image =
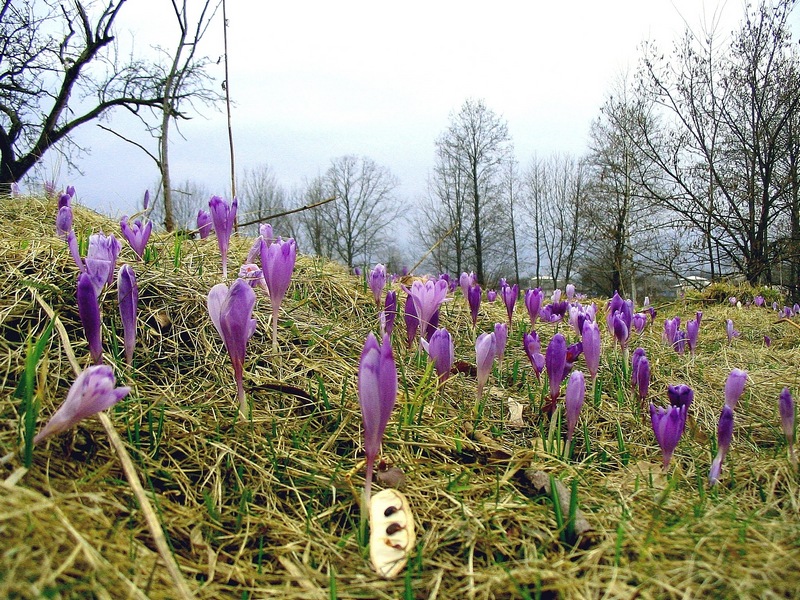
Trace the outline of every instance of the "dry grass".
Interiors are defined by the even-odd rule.
[[[384,458],[405,470],[405,491],[417,516],[420,536],[405,576],[389,583],[373,576],[360,540],[358,495],[363,482],[356,365],[367,332],[378,328],[374,305],[364,284],[334,264],[301,256],[279,325],[280,355],[270,352],[268,298],[258,297],[258,330],[248,347],[245,386],[253,405],[252,423],[238,423],[232,369],[205,309],[205,294],[221,277],[215,239],[183,242],[177,268],[174,237],[162,236],[150,243],[156,251],[147,263],[134,263],[140,286],[140,340],[132,372],[122,366],[114,289],[103,298],[105,356],[133,392],[109,413],[132,456],[186,581],[199,598],[465,598],[559,597],[574,598],[797,597],[800,562],[800,485],[787,459],[777,412],[777,393],[788,384],[797,395],[800,329],[777,321],[769,310],[740,310],[719,304],[705,306],[698,357],[680,356],[660,344],[664,316],[690,317],[698,306],[661,306],[657,325],[636,341],[645,347],[653,365],[652,397],[664,403],[666,385],[684,381],[695,388],[694,425],[677,449],[669,478],[659,472],[660,455],[648,422],[631,398],[616,351],[606,346],[601,373],[603,395],[597,407],[589,400],[584,408],[574,461],[544,451],[540,433],[546,426],[538,412],[539,387],[533,381],[519,339],[528,319],[519,305],[500,383],[497,379],[482,421],[471,431],[474,380],[462,373],[437,390],[424,375],[425,361],[405,349],[402,317],[393,338],[401,377],[399,404],[384,438]],[[16,457],[0,466],[0,597],[172,598],[175,590],[100,422],[91,419],[35,449],[33,467],[25,473]],[[0,455],[17,451],[21,407],[12,394],[24,368],[26,339],[41,332],[48,321],[42,304],[55,309],[68,337],[54,336],[40,368],[39,393],[42,424],[62,401],[74,377],[64,345],[71,346],[83,367],[89,363],[73,297],[76,271],[64,243],[53,235],[55,204],[31,199],[0,201],[0,311],[2,383],[0,406]],[[568,483],[577,478],[580,507],[594,530],[574,546],[561,542],[550,500],[537,494],[524,472],[530,469],[548,472]],[[725,378],[732,367],[746,368],[751,378],[737,412],[734,440],[719,487],[709,490],[706,481]],[[442,324],[457,333],[457,359],[474,361],[474,347],[463,300],[459,296],[442,311]],[[501,403],[511,396],[525,403],[528,428],[509,428]],[[76,211],[77,231],[117,230],[116,224],[86,210]],[[506,313],[500,303],[482,306],[479,328],[486,331]],[[250,241],[242,238],[231,245],[232,270],[246,254]],[[733,317],[743,336],[728,346],[724,319]],[[538,326],[545,343],[553,326]],[[764,349],[763,335],[772,336],[772,348]],[[134,258],[126,247],[121,260]]]

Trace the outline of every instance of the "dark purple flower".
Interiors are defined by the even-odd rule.
[[[362,269],[361,268],[356,266],[356,267],[353,268],[353,274],[357,277],[361,277],[363,273]]]
[[[674,343],[676,335],[680,325],[680,317],[675,317],[670,319],[665,319],[664,324],[664,331],[662,337],[663,340],[667,345],[672,346]]]
[[[551,415],[555,408],[557,400],[560,394],[560,386],[564,376],[564,372],[566,365],[566,358],[567,354],[566,341],[562,334],[556,333],[551,340],[547,347],[545,354],[545,365],[547,372],[549,381],[550,399],[544,410]]]
[[[202,209],[199,209],[196,220],[196,224],[200,239],[206,239],[212,231],[212,221],[210,213]]]
[[[148,210],[149,206],[150,199],[150,195],[149,190],[146,190],[143,197],[143,210],[146,211]]]
[[[731,444],[734,424],[734,413],[732,408],[727,404],[723,406],[717,429],[717,443],[718,449],[717,454],[712,463],[709,474],[709,483],[713,486],[718,482],[721,471],[722,462],[723,462]]]
[[[119,308],[123,329],[125,360],[128,366],[132,365],[135,346],[137,329],[136,325],[138,305],[138,287],[134,270],[129,265],[124,264],[119,271],[117,283]]]
[[[772,341],[770,336],[766,335],[764,337],[764,343],[767,348],[769,348],[771,345]]]
[[[585,320],[583,326],[582,337],[583,351],[587,367],[592,379],[596,380],[599,368],[601,351],[601,345],[600,330],[598,325],[595,321]]]
[[[678,354],[683,355],[685,350],[686,340],[686,333],[682,330],[678,330],[675,334],[675,338],[673,342],[673,347]]]
[[[393,290],[389,290],[386,295],[383,313],[383,330],[385,334],[391,336],[397,313],[397,293]]]
[[[641,347],[637,347],[633,352],[631,356],[631,363],[632,367],[631,372],[631,384],[634,389],[638,386],[637,372],[640,360],[645,357],[646,353],[645,349]]]
[[[684,406],[688,409],[693,400],[694,394],[693,389],[684,384],[680,384],[676,385],[670,385],[667,390],[667,394],[671,405],[679,408]]]
[[[115,387],[116,383],[112,368],[108,364],[89,367],[80,373],[71,387],[65,400],[42,429],[35,437],[33,443],[37,444],[48,437],[65,431],[84,419],[109,408],[127,395],[130,391],[129,387]]]
[[[792,463],[796,465],[797,461],[795,454],[794,446],[795,402],[788,387],[784,388],[780,394],[779,399],[779,409],[781,420],[781,426],[787,441],[789,457]]]
[[[672,456],[685,428],[688,406],[684,405],[680,407],[674,406],[670,406],[666,408],[657,407],[651,403],[650,408],[651,424],[657,441],[662,451],[663,463],[663,467],[665,471],[667,470]]]
[[[651,373],[649,360],[644,356],[639,360],[636,372],[636,387],[640,401],[644,406],[649,389],[650,379]]]
[[[731,407],[731,409],[735,409],[740,398],[743,393],[747,378],[747,372],[736,368],[731,370],[724,386],[725,404]]]
[[[523,338],[524,349],[526,354],[528,357],[537,379],[540,379],[541,372],[545,367],[545,358],[543,354],[541,354],[541,346],[537,331],[531,331],[530,333],[526,333]]]
[[[376,306],[379,307],[383,290],[386,284],[386,278],[387,276],[385,266],[379,263],[371,270],[368,280],[368,284],[375,300]]]
[[[468,287],[467,292],[467,298],[473,327],[477,326],[476,325],[481,298],[481,287],[477,283]]]
[[[491,302],[490,303],[495,301],[497,297],[497,292],[494,290],[487,290],[486,295],[487,302]]]
[[[572,440],[575,428],[578,421],[580,411],[584,401],[586,391],[585,378],[582,372],[576,370],[571,374],[566,387],[565,396],[565,406],[567,422],[567,447]]]
[[[519,293],[519,286],[515,284],[512,286],[505,285],[507,286],[501,288],[500,292],[507,311],[509,324],[513,324],[513,315],[514,309]]]
[[[256,330],[256,321],[251,317],[256,301],[256,296],[252,287],[245,281],[237,278],[229,289],[226,284],[222,283],[215,285],[208,294],[207,305],[210,317],[215,327],[219,333],[229,354],[233,368],[237,386],[237,395],[240,406],[240,417],[247,420],[248,414],[243,385],[243,369],[247,342]]]
[[[365,495],[367,503],[369,502],[375,460],[380,450],[382,438],[396,401],[398,387],[396,366],[392,352],[389,336],[384,336],[381,345],[373,334],[369,332],[360,358],[358,376],[358,395],[361,408],[364,433],[364,448],[366,459]]]
[[[643,313],[635,313],[632,318],[632,325],[639,335],[642,333],[647,322],[647,316]]]
[[[695,355],[698,337],[700,321],[696,319],[687,321],[686,328],[686,341],[689,347],[691,355]]]
[[[583,351],[583,345],[581,341],[567,346],[564,370],[562,377],[562,382],[568,376],[572,369],[575,361],[579,358]]]
[[[540,311],[543,299],[543,292],[541,288],[538,287],[534,289],[529,289],[525,291],[524,301],[531,323],[531,328],[535,327],[535,323]]]
[[[209,200],[209,207],[211,218],[217,239],[222,261],[222,273],[223,279],[227,279],[227,268],[228,252],[230,239],[236,220],[238,204],[237,198],[230,204],[222,198],[215,195]]]
[[[627,347],[628,340],[630,331],[620,313],[618,312],[614,314],[612,321],[612,329],[615,340],[623,349]]]
[[[89,273],[80,273],[77,282],[76,301],[80,318],[88,344],[91,357],[94,363],[99,365],[102,361],[101,321],[99,304],[94,283]]]
[[[129,224],[128,217],[124,216],[120,222],[121,232],[131,247],[139,258],[143,258],[145,249],[150,237],[152,229],[152,222],[148,220],[144,225],[140,219],[135,220],[133,224]]]
[[[417,316],[413,299],[409,293],[407,296],[404,306],[404,319],[406,327],[407,337],[407,345],[410,349],[416,337],[419,326],[419,320]]]
[[[454,345],[452,337],[446,328],[439,328],[432,335],[430,341],[422,339],[421,344],[426,351],[433,362],[440,382],[444,382],[449,377],[454,361]]]

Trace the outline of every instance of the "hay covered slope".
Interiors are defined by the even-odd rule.
[[[483,415],[473,431],[474,381],[466,368],[438,390],[420,355],[406,351],[401,317],[396,326],[394,345],[401,380],[398,403],[384,439],[383,457],[406,472],[406,492],[418,519],[418,540],[405,577],[389,582],[378,580],[369,568],[357,497],[363,482],[356,367],[366,334],[377,329],[377,315],[369,290],[334,263],[301,256],[279,321],[279,355],[271,353],[268,300],[260,294],[256,310],[258,329],[248,345],[244,387],[253,404],[252,423],[238,423],[233,370],[206,312],[205,294],[221,277],[216,239],[180,241],[167,235],[153,237],[149,261],[137,264],[129,247],[120,256],[135,267],[140,287],[139,339],[132,372],[123,367],[114,287],[102,299],[105,358],[133,392],[109,413],[135,462],[187,584],[199,598],[503,597],[733,597],[794,596],[800,560],[800,485],[787,460],[777,412],[777,395],[786,384],[798,395],[798,330],[765,310],[737,310],[725,304],[662,306],[655,326],[631,343],[646,347],[653,369],[651,396],[664,405],[666,385],[683,381],[695,388],[694,419],[677,449],[668,479],[657,471],[660,455],[647,419],[632,398],[618,355],[605,335],[599,403],[586,398],[573,460],[566,460],[540,439],[549,426],[539,413],[542,389],[532,376],[519,339],[530,323],[519,304],[502,369],[492,376]],[[22,473],[17,457],[0,466],[0,597],[175,597],[173,586],[99,421],[91,419],[35,449],[33,468]],[[53,236],[54,203],[29,199],[0,201],[0,317],[3,388],[0,404],[0,456],[18,449],[21,413],[14,391],[24,369],[27,339],[42,332],[48,320],[45,305],[55,310],[67,336],[54,334],[38,372],[41,425],[62,401],[74,377],[63,345],[68,342],[83,367],[89,361],[75,306],[75,267],[63,241]],[[724,380],[732,367],[748,369],[750,380],[737,410],[734,439],[719,486],[709,491],[706,480]],[[536,492],[529,471],[543,471],[578,489],[579,507],[592,530],[574,544],[558,529],[551,499]],[[665,316],[691,317],[697,307],[705,310],[696,359],[662,347],[660,326]],[[456,359],[473,363],[475,346],[461,294],[443,308],[440,322],[456,335]],[[118,232],[117,224],[80,208],[75,215],[76,232]],[[525,404],[526,428],[510,428],[503,405],[509,397]],[[505,319],[503,305],[483,303],[479,320],[480,332]],[[252,240],[234,238],[230,254],[231,271],[243,260]],[[723,326],[732,317],[743,335],[728,347]],[[556,329],[538,325],[544,346]],[[774,339],[770,349],[764,349],[764,334]]]

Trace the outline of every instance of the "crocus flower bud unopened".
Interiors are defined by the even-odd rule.
[[[688,386],[684,384],[679,384],[677,385],[669,385],[667,391],[667,395],[671,405],[679,408],[684,406],[688,408],[692,403],[694,396],[694,391]]]
[[[488,380],[496,353],[496,338],[494,332],[490,333],[483,333],[479,335],[476,341],[476,359],[477,381],[477,394],[480,397]]]
[[[729,374],[724,387],[725,403],[734,410],[744,390],[747,379],[747,372],[740,369],[733,369]]]
[[[423,347],[427,352],[430,358],[434,362],[434,366],[440,381],[444,381],[449,377],[454,361],[454,344],[451,334],[444,328],[439,328],[432,335],[430,341],[422,339],[421,343]]]
[[[379,263],[371,270],[368,280],[368,284],[373,294],[376,306],[380,307],[381,298],[383,290],[386,284],[387,273],[384,265]]]
[[[199,209],[196,220],[196,224],[200,239],[206,239],[209,235],[213,227],[210,213],[202,209]]]
[[[135,346],[137,329],[136,325],[138,305],[138,287],[134,270],[127,264],[122,266],[119,272],[117,282],[119,310],[123,327],[123,333],[125,360],[128,366],[132,365]]]
[[[148,220],[144,225],[141,220],[137,219],[131,224],[128,220],[128,216],[124,216],[120,222],[121,232],[131,247],[139,258],[144,257],[144,252],[152,231],[152,222]]]
[[[567,445],[571,442],[578,420],[580,411],[584,401],[586,391],[585,378],[582,372],[576,370],[571,374],[566,387],[565,396],[565,406],[567,422]]]
[[[467,292],[467,298],[470,310],[470,314],[473,327],[475,327],[477,320],[481,299],[481,287],[477,283],[468,287]]]
[[[726,404],[723,407],[721,415],[719,419],[717,431],[717,441],[718,451],[716,456],[712,463],[709,475],[709,482],[713,487],[718,481],[720,476],[722,463],[730,447],[732,439],[734,420],[734,413],[732,407]]]
[[[65,239],[70,231],[72,230],[73,222],[73,213],[71,207],[67,205],[60,208],[56,218],[56,232],[59,238]]]
[[[115,387],[116,383],[112,368],[107,365],[98,365],[89,367],[79,374],[68,393],[67,398],[33,440],[36,444],[51,436],[67,430],[82,420],[99,412],[108,409],[131,392],[129,387]]]
[[[529,317],[531,323],[531,327],[535,327],[536,320],[539,316],[539,314],[543,300],[543,292],[541,288],[527,289],[524,297],[524,301]]]
[[[496,323],[494,329],[496,341],[496,356],[499,362],[502,362],[508,338],[508,325],[505,323]]]
[[[674,406],[670,406],[666,408],[657,407],[651,403],[650,408],[651,424],[657,441],[662,451],[663,465],[664,470],[666,471],[672,456],[685,428],[688,406],[684,405],[680,407]]]
[[[236,219],[238,205],[238,201],[235,197],[230,205],[229,203],[219,196],[212,196],[209,202],[209,206],[211,218],[216,234],[222,262],[222,273],[223,279],[227,279],[227,267],[229,243]]]
[[[599,326],[595,321],[586,320],[583,325],[582,338],[585,361],[591,377],[594,381],[597,377],[599,368],[601,352],[601,342]]]
[[[101,320],[99,302],[91,276],[87,273],[81,273],[78,277],[76,296],[76,301],[80,318],[88,344],[91,357],[95,364],[102,363]]]

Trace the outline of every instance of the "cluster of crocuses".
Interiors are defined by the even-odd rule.
[[[219,334],[230,357],[236,381],[240,415],[245,420],[249,414],[243,383],[244,364],[247,342],[255,332],[256,322],[252,317],[256,302],[255,288],[260,288],[269,296],[272,310],[272,347],[274,353],[278,350],[277,329],[280,307],[288,290],[295,264],[297,251],[294,239],[284,240],[280,237],[274,237],[271,225],[260,225],[259,235],[249,251],[245,262],[240,269],[238,277],[229,288],[226,283],[220,283],[212,287],[208,294],[207,305],[211,320]],[[222,263],[223,280],[227,273],[227,257],[231,234],[235,224],[237,204],[236,198],[230,205],[219,196],[213,196],[209,203],[210,213],[218,240]],[[260,261],[261,267],[254,263]]]
[[[772,310],[778,312],[780,317],[785,318],[791,318],[800,314],[800,304],[796,303],[792,306],[784,305],[782,308],[777,301],[773,301],[771,305]],[[762,295],[756,295],[752,301],[752,305],[759,308],[763,307],[766,308],[767,306],[765,299]],[[732,306],[742,308],[742,302],[735,296],[731,296],[728,300]],[[751,301],[747,300],[745,306],[751,305]]]
[[[691,356],[695,356],[703,311],[696,311],[695,318],[687,321],[685,330],[680,329],[681,321],[680,317],[676,316],[672,318],[665,319],[664,324],[664,330],[662,334],[662,339],[665,344],[673,348],[678,354],[683,355],[688,344]]]
[[[121,246],[113,234],[108,236],[98,233],[90,235],[85,259],[81,257],[78,242],[73,227],[73,216],[71,201],[74,195],[74,188],[70,187],[60,197],[56,225],[56,234],[65,239],[79,272],[76,289],[76,303],[92,360],[96,364],[102,363],[102,322],[100,306],[100,296],[105,286],[113,283],[115,269]],[[117,277],[118,303],[123,330],[125,360],[128,365],[132,365],[136,339],[136,327],[138,304],[138,287],[134,270],[126,263],[119,270]],[[120,224],[122,232],[139,258],[143,255],[151,230],[149,220],[145,227],[137,220],[132,227],[128,225],[128,218],[124,216]],[[145,211],[149,198],[147,192],[145,198]]]

